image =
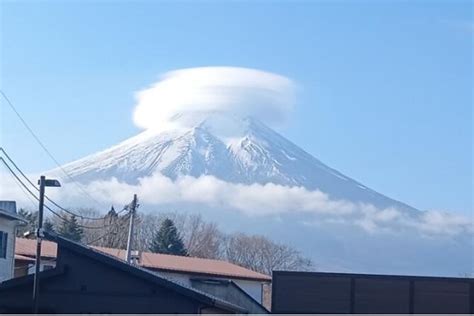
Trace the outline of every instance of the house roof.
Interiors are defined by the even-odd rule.
[[[164,287],[177,292],[183,295],[197,300],[203,303],[223,309],[231,312],[248,313],[246,309],[223,300],[201,291],[191,288],[168,279],[167,278],[140,267],[132,265],[116,257],[97,250],[97,249],[74,242],[51,233],[45,232],[45,238],[56,241],[55,246],[59,245],[81,255],[86,256],[104,264],[111,266],[129,274]],[[0,283],[0,291],[9,289],[18,285],[31,282],[33,281],[33,275],[28,275],[23,277],[11,279]],[[62,267],[57,267],[53,269],[40,272],[43,277],[55,276],[64,273]]]
[[[15,255],[19,255],[31,257],[36,257],[36,240],[34,239],[18,238],[17,236],[15,243]],[[42,258],[56,258],[57,252],[57,244],[51,241],[43,240],[42,244],[41,255]]]
[[[271,281],[271,277],[242,267],[225,261],[219,260],[198,258],[159,254],[147,252],[142,252],[140,266],[145,268],[162,271],[183,273],[205,275],[217,277],[223,277],[263,281],[267,282]],[[36,252],[36,244],[35,240],[20,238],[16,238],[15,254],[34,257]],[[49,258],[55,258],[57,251],[57,244],[51,241],[44,241],[42,244],[42,257]],[[95,249],[118,258],[125,258],[125,250],[113,248],[99,247],[93,247]]]
[[[0,208],[0,217],[6,218],[10,220],[13,220],[22,222],[26,222],[22,217],[15,213],[13,213],[10,211]]]

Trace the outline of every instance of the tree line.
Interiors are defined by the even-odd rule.
[[[140,214],[136,217],[134,241],[134,249],[157,253],[225,260],[256,271],[270,275],[273,270],[314,270],[315,266],[312,260],[304,256],[294,247],[273,241],[265,236],[240,233],[223,233],[214,222],[205,221],[200,214],[188,214],[173,212],[154,214]],[[125,249],[127,241],[129,217],[128,213],[122,216],[112,208],[102,220],[88,220],[80,217],[101,216],[95,209],[81,209],[75,210],[79,217],[67,214],[61,214],[61,218],[46,218],[43,226],[45,230],[54,232],[66,238],[90,245],[105,247]],[[27,231],[34,231],[37,221],[37,213],[20,208],[19,212],[29,223],[18,230],[18,236],[22,235]]]

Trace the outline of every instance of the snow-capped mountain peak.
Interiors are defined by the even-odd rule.
[[[172,179],[185,175],[196,177],[204,175],[211,175],[228,182],[248,184],[257,183],[261,184],[272,183],[288,186],[302,186],[309,190],[321,190],[333,198],[346,200],[354,202],[369,203],[379,207],[395,206],[403,210],[415,210],[409,206],[384,196],[355,181],[324,164],[261,122],[251,117],[242,117],[229,113],[215,112],[191,112],[176,114],[166,126],[157,126],[105,150],[68,164],[63,167],[69,174],[79,181],[86,182],[114,177],[129,183],[136,183],[140,177],[146,177],[158,172]]]

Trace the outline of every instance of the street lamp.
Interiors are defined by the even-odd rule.
[[[41,243],[44,236],[42,227],[43,223],[43,215],[44,203],[45,187],[59,187],[61,186],[59,181],[54,179],[47,179],[42,175],[38,181],[39,187],[39,204],[38,223],[38,227],[36,231],[36,235],[37,245],[35,263],[35,269],[33,291],[33,313],[36,314],[38,313],[39,299],[39,276],[41,260]]]

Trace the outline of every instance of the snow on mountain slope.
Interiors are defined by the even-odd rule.
[[[196,177],[203,175],[211,175],[228,182],[248,184],[255,183],[263,184],[272,183],[290,186],[301,186],[311,190],[317,189],[328,194],[331,198],[347,200],[353,202],[369,203],[381,208],[393,206],[401,210],[416,211],[412,207],[389,198],[370,189],[358,182],[329,167],[259,121],[250,117],[241,118],[227,113],[215,112],[195,112],[175,115],[168,126],[146,131],[105,150],[68,164],[63,167],[72,177],[84,183],[113,177],[131,184],[137,183],[139,178],[149,176],[156,172],[160,172],[167,177],[175,179],[181,175],[188,175]]]

